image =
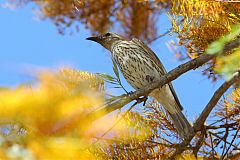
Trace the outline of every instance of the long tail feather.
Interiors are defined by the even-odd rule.
[[[164,108],[170,116],[175,127],[177,131],[181,138],[185,139],[189,137],[193,132],[193,128],[188,121],[184,115],[181,110],[182,108],[176,101],[169,89],[168,87],[162,87],[164,88],[154,90],[154,91],[149,95],[155,98],[158,102],[162,104]]]
[[[193,131],[193,129],[191,125],[190,125],[188,121],[185,117],[181,111],[180,112],[174,113],[173,114],[169,113],[170,116],[177,131],[181,138],[185,139],[189,137]]]

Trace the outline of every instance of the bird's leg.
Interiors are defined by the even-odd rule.
[[[144,97],[140,97],[136,99],[137,103],[136,101],[137,104],[143,102],[143,105],[144,107],[148,98],[148,96],[142,96]],[[131,91],[126,94],[128,96],[134,93],[135,92]]]
[[[140,97],[136,99],[137,103],[139,103],[143,102],[143,105],[144,107],[148,98],[148,96],[142,96],[144,97]]]

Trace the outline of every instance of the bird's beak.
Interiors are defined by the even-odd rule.
[[[95,37],[90,37],[86,38],[87,40],[96,41],[94,42],[99,42],[100,40],[101,39],[97,36]]]

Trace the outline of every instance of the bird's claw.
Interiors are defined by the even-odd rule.
[[[143,106],[147,105],[146,104],[146,102],[148,98],[148,96],[142,96],[144,97],[140,97],[136,99],[137,102],[135,103],[139,103],[143,102]],[[135,92],[131,91],[129,93],[128,91],[126,95],[129,96]]]
[[[127,92],[127,95],[130,95],[134,93],[133,91],[129,91],[131,92]]]
[[[137,103],[139,103],[143,102],[143,106],[147,105],[146,104],[146,102],[148,98],[148,96],[143,96],[145,97],[140,97],[136,99]]]

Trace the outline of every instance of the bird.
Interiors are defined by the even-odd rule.
[[[88,40],[96,42],[100,44],[105,48],[110,51],[112,60],[115,62],[126,80],[133,88],[137,90],[143,88],[156,81],[160,81],[162,76],[163,76],[167,73],[162,63],[154,52],[143,42],[137,38],[133,38],[129,40],[120,35],[110,32],[86,38]],[[193,131],[193,128],[182,112],[183,108],[177,96],[172,84],[171,82],[161,87],[157,88],[152,91],[149,96],[157,100],[164,108],[167,112],[171,119],[175,127],[177,132],[183,140],[184,139],[188,138]]]

